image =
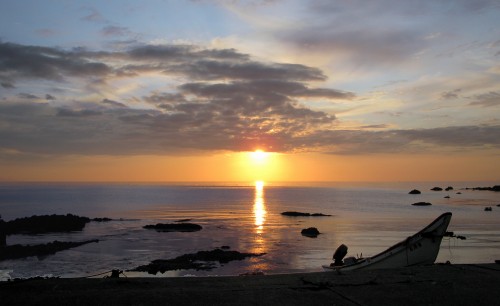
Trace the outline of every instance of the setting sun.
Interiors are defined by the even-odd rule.
[[[266,161],[270,154],[270,153],[262,151],[263,150],[255,150],[254,152],[250,152],[250,156],[253,161],[259,163],[267,162]]]

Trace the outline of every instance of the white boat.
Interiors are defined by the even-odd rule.
[[[382,252],[372,257],[356,259],[352,257],[348,258],[342,261],[347,252],[347,246],[341,245],[337,250],[334,256],[336,263],[322,266],[327,270],[348,271],[362,269],[373,269],[396,268],[419,265],[433,264],[437,257],[442,239],[445,234],[451,219],[452,214],[448,212],[443,214],[422,230]],[[339,252],[341,257],[339,260]]]

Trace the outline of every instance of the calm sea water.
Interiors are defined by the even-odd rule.
[[[118,220],[104,223],[91,222],[80,232],[37,235],[13,235],[7,237],[7,244],[33,244],[54,241],[73,241],[96,239],[101,241],[40,258],[36,257],[0,262],[0,278],[42,276],[76,277],[92,275],[113,269],[128,270],[156,259],[168,259],[184,254],[226,246],[241,252],[267,253],[263,256],[229,263],[210,271],[182,270],[155,275],[160,277],[191,275],[235,275],[251,272],[263,272],[267,274],[322,271],[321,265],[329,263],[337,246],[343,243],[349,247],[348,256],[369,256],[380,252],[423,228],[443,212],[452,212],[453,216],[448,230],[467,237],[467,240],[443,239],[437,262],[468,263],[488,263],[500,258],[500,206],[500,192],[461,190],[465,187],[494,186],[495,182],[454,183],[313,184],[299,186],[226,184],[161,185],[129,184],[0,184],[0,213],[5,221],[25,216],[69,213],[90,217],[108,217]],[[202,231],[189,233],[164,233],[143,229],[143,225],[173,222],[182,218],[203,226]],[[287,217],[280,214],[284,211],[321,212],[332,217]],[[299,232],[306,227],[317,227],[322,234],[315,238],[304,237]],[[454,191],[429,191],[434,186],[445,187],[454,186]],[[410,204],[421,201],[431,202],[433,206],[417,207]],[[128,276],[154,276],[143,273],[124,272]],[[422,191],[421,195],[408,195],[414,187]],[[494,207],[492,212],[483,211],[486,206]]]

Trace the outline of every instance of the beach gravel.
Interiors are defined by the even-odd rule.
[[[325,272],[294,274],[215,277],[140,278],[48,279],[35,279],[19,281],[0,282],[0,299],[4,305],[184,305],[361,305],[500,305],[500,264],[452,265],[447,264],[386,270],[356,271],[347,273]]]

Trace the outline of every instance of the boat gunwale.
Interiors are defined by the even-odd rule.
[[[354,263],[349,265],[337,266],[333,267],[329,266],[322,266],[325,268],[336,270],[342,270],[345,268],[350,268],[365,264],[368,266],[372,263],[379,262],[385,258],[384,255],[399,248],[399,247],[406,246],[410,240],[417,237],[424,238],[428,238],[423,235],[432,227],[442,219],[449,217],[451,218],[452,214],[451,212],[446,212],[437,217],[435,220],[430,223],[420,231],[408,237],[404,240],[399,242],[385,250],[375,255],[366,258],[362,258],[358,261]],[[405,250],[403,248],[397,252]],[[443,234],[441,238],[445,235]],[[393,255],[392,253],[388,255]]]

